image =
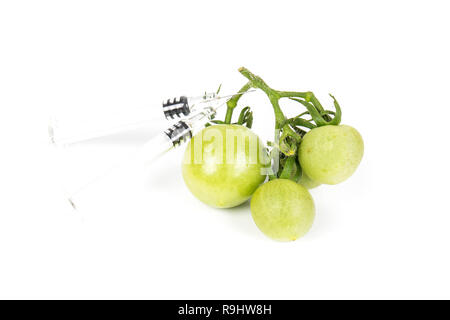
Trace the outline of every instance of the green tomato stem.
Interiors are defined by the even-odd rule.
[[[249,70],[244,67],[240,67],[239,71],[242,75],[248,79],[252,87],[261,89],[268,97],[272,105],[274,110],[276,123],[275,126],[276,129],[281,129],[285,122],[286,118],[281,109],[279,103],[280,95],[279,97],[278,91],[271,88],[258,76],[253,74]]]
[[[289,123],[295,126],[302,126],[311,129],[316,128],[316,125],[312,124],[310,121],[314,120],[313,119],[309,120],[306,120],[302,118],[299,117],[301,116],[297,116],[297,117],[290,119],[289,118]]]
[[[255,88],[258,88],[265,92],[269,99],[273,107],[274,112],[275,116],[275,127],[274,140],[276,146],[280,140],[279,132],[286,123],[286,118],[280,107],[279,102],[280,96],[277,91],[269,87],[261,77],[255,75],[244,67],[237,69],[242,75],[248,79],[251,86]],[[274,147],[271,153],[272,158],[275,162],[279,156],[279,147]],[[275,175],[270,175],[271,180]]]
[[[278,91],[278,93],[282,98],[297,97],[306,99],[309,93],[310,92],[303,92],[285,91]]]
[[[232,98],[228,100],[227,105],[227,110],[224,123],[226,124],[230,124],[231,122],[233,112],[239,100],[243,94],[244,93],[248,91],[252,86],[250,82],[249,82],[243,86],[238,92],[238,94],[234,95]]]

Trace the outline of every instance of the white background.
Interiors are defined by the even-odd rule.
[[[0,1],[0,132],[2,149],[0,175],[0,298],[294,298],[450,298],[450,212],[448,200],[449,162],[450,73],[449,8],[448,1],[75,1]],[[99,112],[132,112],[133,108],[159,108],[161,99],[181,94],[196,95],[222,84],[224,93],[237,91],[246,81],[236,70],[243,65],[262,77],[275,89],[313,90],[326,105],[332,107],[328,92],[335,94],[343,109],[343,123],[356,127],[365,139],[365,154],[359,169],[348,181],[336,186],[323,186],[312,191],[318,213],[310,234],[293,243],[277,243],[262,235],[252,221],[248,204],[231,210],[214,210],[197,201],[185,187],[180,170],[182,148],[145,169],[121,173],[86,193],[78,212],[71,209],[61,188],[70,174],[81,179],[119,161],[157,132],[154,127],[78,145],[58,152],[48,145],[47,122],[54,113],[86,117]],[[272,135],[272,110],[263,93],[255,93],[242,99],[255,109],[254,131],[264,139]],[[293,113],[295,107],[290,104],[284,106]]]

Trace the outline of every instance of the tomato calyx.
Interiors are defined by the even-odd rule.
[[[334,104],[336,111],[332,111],[324,110],[322,106],[318,100],[312,92],[308,92],[305,99],[301,99],[293,96],[289,97],[289,99],[300,103],[306,107],[308,111],[307,112],[311,117],[317,126],[332,125],[339,125],[341,120],[342,112],[339,104],[333,95],[330,95],[334,101]],[[330,115],[334,115],[332,119]]]
[[[282,166],[282,170],[280,170],[280,173],[278,177],[280,179],[287,179],[292,180],[296,182],[300,179],[302,172],[302,170],[297,157],[292,156],[288,157],[283,157],[279,160]]]

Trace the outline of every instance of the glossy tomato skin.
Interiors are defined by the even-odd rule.
[[[285,179],[276,179],[266,183],[258,188],[254,194],[251,201],[251,212],[255,223],[262,232],[270,238],[280,241],[293,241],[305,235],[310,229],[313,223],[315,216],[315,208],[313,200],[310,194],[306,188],[293,181]]]
[[[298,157],[303,170],[312,180],[320,183],[333,185],[344,181],[352,175],[360,164],[364,151],[364,145],[362,137],[357,130],[350,126],[344,125],[335,126],[329,125],[312,129],[304,137],[300,145]]]
[[[257,136],[248,128],[238,125],[214,125],[204,129],[191,139],[185,152],[182,167],[183,178],[189,190],[201,201],[213,207],[220,208],[228,208],[237,206],[248,200],[261,183],[265,180],[264,168],[267,164],[268,160],[267,156],[261,152],[263,145]],[[237,147],[239,141],[245,141],[244,147]],[[253,150],[257,145],[258,151]],[[234,143],[234,149],[232,145],[232,139]]]

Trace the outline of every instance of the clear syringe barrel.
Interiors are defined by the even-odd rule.
[[[164,123],[167,119],[170,121],[186,117],[191,113],[196,105],[206,101],[217,99],[217,93],[205,93],[203,96],[191,97],[182,96],[171,99],[164,100],[162,104],[162,111],[160,107],[146,108],[140,108],[128,109],[123,112],[117,112],[105,111],[101,113],[96,113],[73,114],[61,116],[51,119],[49,126],[49,135],[52,143],[58,146],[65,146],[76,143],[141,128],[145,126],[153,126],[160,123]]]
[[[160,123],[165,121],[164,115],[160,109],[142,108],[138,108],[121,112],[105,112],[96,114],[92,113],[88,114],[76,114],[59,116],[50,120],[49,129],[49,135],[52,143],[58,146],[64,146],[79,142],[98,138],[123,132],[134,130],[148,126],[160,126]]]
[[[151,139],[128,159],[122,163],[94,177],[81,187],[69,195],[69,200],[75,208],[79,207],[79,203],[83,202],[83,197],[86,196],[86,193],[95,192],[95,185],[100,181],[118,171],[133,172],[140,166],[145,167],[164,154],[175,147],[189,140],[207,124],[212,118],[215,113],[213,108],[207,107],[200,112],[192,115],[183,120],[179,121],[169,128]]]

